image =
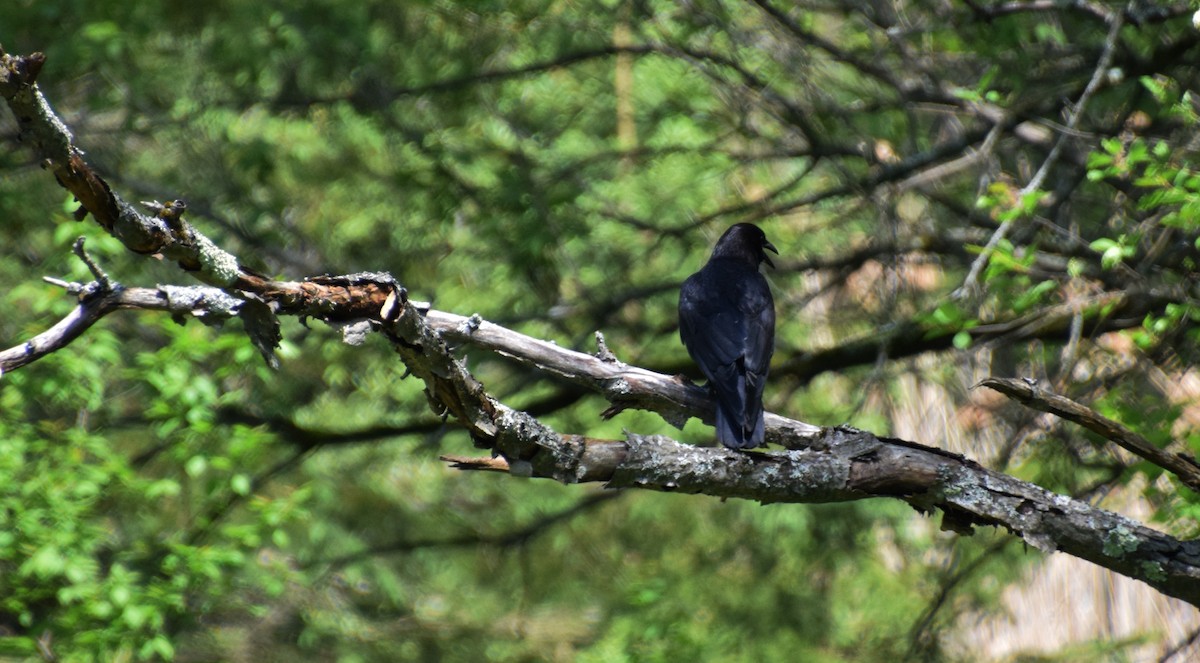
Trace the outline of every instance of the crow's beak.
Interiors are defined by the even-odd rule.
[[[769,250],[774,253],[778,255],[780,253],[775,246],[768,241],[764,241],[763,248]],[[764,252],[762,257],[764,262],[772,268],[776,268],[774,264],[768,256]]]

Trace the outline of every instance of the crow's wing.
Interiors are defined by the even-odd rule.
[[[682,341],[709,381],[716,379],[714,372],[718,367],[732,365],[738,362],[745,352],[746,330],[746,319],[733,298],[734,289],[724,287],[713,271],[706,267],[686,280],[681,290],[679,309],[680,335]]]
[[[713,260],[685,282],[681,291],[679,314],[681,339],[707,378],[716,395],[719,407],[717,421],[718,438],[728,446],[744,448],[756,446],[762,441],[762,410],[761,399],[774,342],[774,308],[768,285],[757,269]]]
[[[749,439],[745,441],[744,448],[753,448],[763,443],[764,429],[762,397],[774,347],[775,315],[773,301],[766,280],[756,272],[757,279],[748,282],[746,290],[739,300],[746,320],[746,339],[744,347],[743,364],[745,382],[741,425]]]

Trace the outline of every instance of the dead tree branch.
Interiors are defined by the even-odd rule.
[[[65,347],[108,314],[121,309],[141,309],[167,312],[180,317],[192,317],[211,323],[236,316],[245,302],[215,288],[200,286],[161,286],[157,288],[125,288],[116,283],[102,289],[97,283],[87,284],[69,283],[53,279],[46,279],[52,283],[63,286],[69,292],[80,295],[80,302],[74,310],[49,329],[20,344],[0,351],[0,375],[22,367]]]

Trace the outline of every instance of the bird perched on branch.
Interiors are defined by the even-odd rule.
[[[684,282],[680,293],[679,310],[680,336],[690,355],[700,367],[717,402],[716,423],[717,440],[730,449],[751,449],[764,443],[764,425],[762,395],[774,346],[775,311],[769,287],[758,266],[763,262],[775,267],[764,251],[778,252],[759,227],[748,223],[739,223],[729,228],[719,239],[707,264]]]

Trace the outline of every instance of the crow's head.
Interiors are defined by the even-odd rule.
[[[719,239],[713,251],[713,257],[733,258],[746,261],[756,267],[760,262],[765,262],[773,268],[774,264],[766,254],[766,249],[779,254],[775,246],[767,239],[765,234],[758,226],[748,223],[739,223],[730,227]]]

